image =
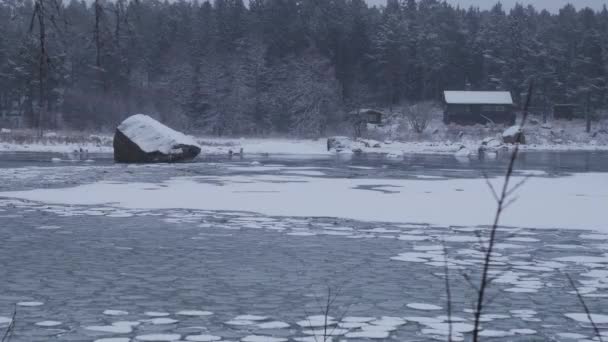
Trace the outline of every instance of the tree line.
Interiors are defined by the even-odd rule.
[[[556,14],[519,5],[507,11],[499,3],[490,10],[456,7],[439,0],[387,0],[385,7],[369,7],[364,0],[252,0],[176,1],[142,0],[86,1],[38,0],[0,0],[0,118],[22,117],[24,126],[41,128],[109,129],[128,114],[144,112],[184,129],[218,135],[245,134],[257,135],[278,133],[302,136],[316,136],[340,127],[349,111],[364,107],[389,108],[399,104],[441,99],[443,90],[509,90],[519,103],[530,79],[535,79],[534,106],[545,108],[555,103],[574,103],[597,109],[606,107],[608,60],[608,10],[576,9],[568,4]]]

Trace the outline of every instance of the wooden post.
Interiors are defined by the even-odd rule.
[[[585,113],[586,119],[586,132],[589,133],[590,133],[591,129],[591,115],[590,102],[591,92],[589,91],[587,92],[586,105],[586,115]]]

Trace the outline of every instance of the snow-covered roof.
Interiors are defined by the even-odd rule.
[[[444,91],[445,101],[449,104],[485,104],[508,105],[513,105],[513,101],[510,92],[504,91]]]
[[[128,118],[118,126],[118,130],[136,144],[145,152],[150,153],[158,151],[162,153],[169,154],[176,146],[183,145],[191,145],[198,146],[197,142],[191,137],[170,128],[157,121],[149,116],[142,114],[137,114]]]

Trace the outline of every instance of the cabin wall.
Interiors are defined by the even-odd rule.
[[[444,122],[447,124],[453,123],[463,125],[485,124],[489,122],[492,122],[496,124],[502,124],[511,125],[515,124],[515,114],[512,106],[508,105],[490,105],[468,104],[446,104],[444,112]]]

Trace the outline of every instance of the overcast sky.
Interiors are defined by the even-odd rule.
[[[552,12],[557,12],[559,8],[562,8],[565,4],[570,3],[574,4],[577,9],[585,7],[590,7],[596,9],[601,9],[604,4],[608,4],[608,0],[501,0],[501,2],[505,8],[512,8],[517,2],[527,4],[532,4],[538,9],[544,8]],[[471,5],[485,9],[491,8],[498,0],[447,0],[447,3],[458,4],[462,7],[468,8]],[[386,0],[366,0],[371,4],[377,5],[386,3]]]

